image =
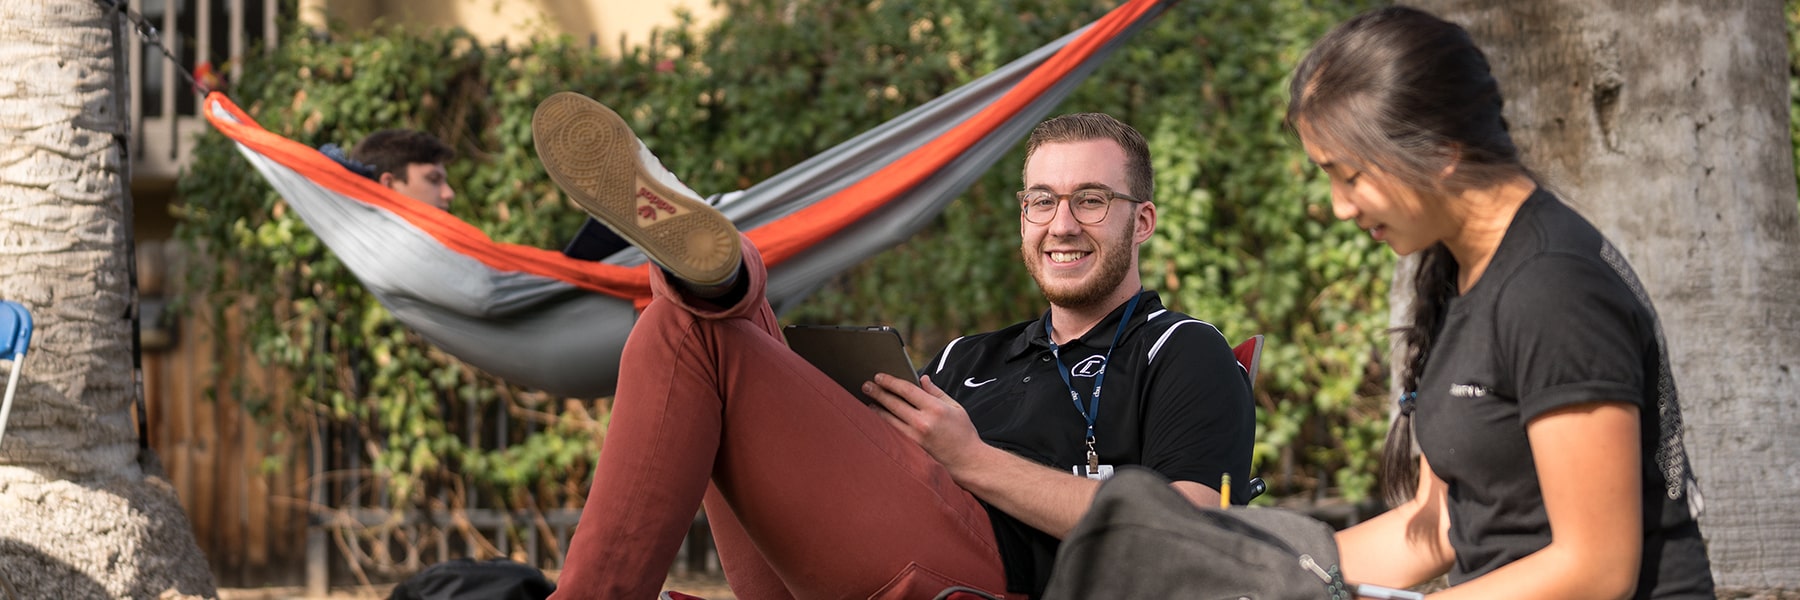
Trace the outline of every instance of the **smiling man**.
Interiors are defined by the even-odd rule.
[[[1031,135],[1019,202],[1022,259],[1050,303],[1043,318],[953,341],[925,367],[920,385],[883,375],[863,386],[881,407],[869,408],[787,348],[765,296],[767,273],[758,251],[730,222],[667,173],[612,110],[575,94],[557,94],[541,104],[532,126],[541,161],[573,200],[655,261],[652,302],[642,311],[623,352],[611,426],[557,589],[558,598],[636,598],[654,595],[702,498],[732,591],[744,598],[930,598],[953,584],[1001,595],[1042,596],[1058,543],[1090,505],[1101,480],[1119,466],[1155,469],[1200,507],[1217,507],[1221,474],[1247,480],[1255,422],[1247,380],[1221,333],[1206,323],[1166,310],[1137,280],[1137,252],[1157,224],[1147,146],[1138,131],[1104,114],[1074,114],[1045,121]],[[611,172],[591,165],[628,165]],[[659,217],[641,219],[644,206]]]
[[[1136,130],[1105,114],[1083,113],[1054,118],[1039,125],[1028,141],[1020,200],[1021,258],[1050,305],[1040,319],[953,341],[928,364],[925,390],[883,376],[885,418],[920,445],[987,508],[1006,567],[1009,590],[1041,596],[1058,543],[1086,511],[1102,478],[1117,466],[1138,465],[1160,472],[1197,506],[1217,507],[1222,473],[1247,482],[1255,422],[1248,385],[1223,336],[1210,324],[1164,309],[1156,292],[1143,290],[1137,275],[1139,247],[1153,235],[1157,217],[1147,144]]]

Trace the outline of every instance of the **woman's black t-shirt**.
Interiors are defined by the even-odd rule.
[[[1449,485],[1450,542],[1457,556],[1449,578],[1453,584],[1476,578],[1549,545],[1552,536],[1525,427],[1534,418],[1559,407],[1592,402],[1627,401],[1639,407],[1641,422],[1645,546],[1636,598],[1713,597],[1709,564],[1694,518],[1699,503],[1681,436],[1680,412],[1656,313],[1630,266],[1592,225],[1548,192],[1538,190],[1521,206],[1483,276],[1467,293],[1451,301],[1420,382],[1415,420],[1418,443],[1435,473]]]

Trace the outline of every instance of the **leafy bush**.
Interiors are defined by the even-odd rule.
[[[1798,143],[1794,144],[1796,163],[1800,163],[1800,0],[1787,0],[1784,4],[1789,42],[1790,116],[1790,135]],[[1797,169],[1797,184],[1800,184],[1800,169]],[[1799,197],[1796,204],[1800,204]]]
[[[613,59],[564,37],[517,47],[484,46],[463,32],[379,32],[287,37],[277,51],[247,60],[233,94],[265,128],[306,144],[350,144],[376,129],[411,126],[437,133],[462,153],[449,172],[459,192],[452,211],[500,241],[559,247],[583,218],[548,181],[530,148],[529,117],[538,100],[557,90],[577,90],[614,106],[674,172],[703,193],[745,188],[1103,15],[1113,2],[923,0],[912,2],[721,0],[722,19],[702,26],[686,19]],[[1174,308],[1213,322],[1231,339],[1269,335],[1259,383],[1259,469],[1279,495],[1326,493],[1358,500],[1368,496],[1386,416],[1384,354],[1390,255],[1353,227],[1334,223],[1323,203],[1327,190],[1281,125],[1286,75],[1313,38],[1369,2],[1195,0],[1176,4],[1091,77],[1058,112],[1102,111],[1144,130],[1155,157],[1159,234],[1144,250],[1142,278]],[[378,443],[371,461],[406,496],[417,482],[449,478],[500,491],[526,506],[532,497],[575,506],[596,452],[597,422],[554,409],[560,400],[504,384],[436,351],[393,321],[221,137],[210,133],[181,182],[180,238],[218,265],[192,282],[211,306],[255,306],[242,334],[260,358],[294,373],[292,394],[307,402],[256,405],[263,417],[284,421],[299,411],[354,425]],[[1020,151],[1015,150],[919,236],[843,275],[789,317],[812,322],[887,322],[909,332],[914,349],[930,353],[954,336],[1035,317],[1044,304],[1017,259],[1017,218],[1011,192],[1019,187]],[[504,451],[484,451],[463,440],[454,407],[502,407],[540,424]]]

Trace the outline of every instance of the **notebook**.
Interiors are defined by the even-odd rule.
[[[901,336],[893,328],[885,326],[847,326],[791,325],[784,328],[784,334],[791,349],[816,367],[865,404],[876,404],[875,400],[862,393],[861,385],[873,378],[876,373],[885,373],[918,384],[918,378]]]

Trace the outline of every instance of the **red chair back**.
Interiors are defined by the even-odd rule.
[[[1257,371],[1264,340],[1264,335],[1258,334],[1244,341],[1233,348],[1233,353],[1237,361],[1245,371],[1253,389],[1256,381]]]

